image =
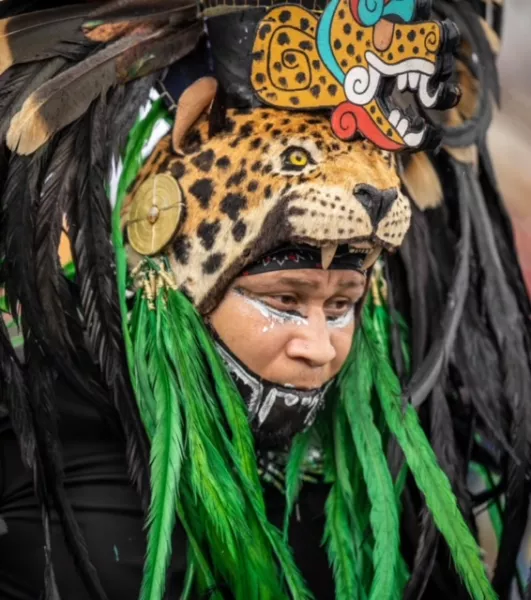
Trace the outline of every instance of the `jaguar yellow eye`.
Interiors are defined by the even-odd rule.
[[[314,165],[316,164],[309,152],[305,148],[298,146],[287,147],[281,155],[281,160],[282,168],[286,171],[296,173],[300,172],[308,165]]]
[[[309,162],[307,154],[297,150],[290,153],[289,158],[289,162],[294,166],[300,168],[305,167]]]

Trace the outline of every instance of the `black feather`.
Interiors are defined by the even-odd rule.
[[[62,272],[59,257],[59,245],[66,205],[75,192],[74,188],[78,162],[78,158],[74,152],[76,129],[75,124],[63,132],[54,143],[50,144],[51,158],[42,178],[42,185],[34,212],[35,229],[34,240],[35,256],[36,290],[47,334],[41,343],[48,354],[54,358],[56,368],[67,383],[80,392],[84,399],[96,407],[111,426],[117,427],[117,416],[108,399],[108,393],[92,375],[86,361],[80,360],[80,355],[85,352],[83,327],[78,314],[77,298],[73,294]]]
[[[119,86],[112,91],[110,96],[108,109],[110,126],[109,135],[109,139],[111,146],[110,152],[113,159],[119,157],[125,146],[130,131],[135,122],[138,117],[140,109],[149,99],[149,93],[159,75],[155,73],[143,78],[135,80],[123,86]]]
[[[440,539],[440,535],[436,528],[428,509],[423,509],[420,524],[421,530],[412,572],[403,596],[404,600],[420,600],[423,596],[432,574],[436,562]]]
[[[65,494],[57,428],[57,418],[54,394],[54,383],[56,374],[53,353],[45,353],[39,341],[47,339],[47,330],[42,315],[36,285],[33,237],[34,209],[38,202],[40,186],[45,168],[48,163],[50,149],[47,148],[30,159],[16,156],[12,156],[2,207],[3,215],[2,230],[6,240],[5,257],[6,289],[11,308],[20,302],[22,309],[21,321],[24,338],[24,350],[27,373],[28,400],[31,406],[34,426],[37,466],[42,465],[42,473],[37,469],[36,491],[40,494],[41,506],[50,493],[53,498],[59,515],[64,527],[66,540],[80,574],[94,600],[102,600],[106,598],[87,553],[83,538]],[[41,489],[46,482],[47,490]]]
[[[72,507],[66,495],[64,484],[64,473],[57,424],[57,417],[55,407],[55,373],[51,361],[42,352],[31,331],[24,328],[26,360],[29,374],[28,384],[36,426],[37,445],[38,453],[42,458],[43,477],[38,480],[46,482],[46,497],[40,496],[41,505],[46,508],[47,497],[52,498],[63,528],[66,543],[78,572],[88,591],[92,600],[108,600],[98,575],[90,559],[83,534],[77,521]]]
[[[105,100],[101,97],[92,106],[77,134],[74,151],[81,161],[77,171],[76,191],[68,208],[69,231],[80,290],[80,301],[88,338],[88,345],[95,363],[99,366],[104,381],[111,391],[125,432],[127,457],[130,473],[141,495],[143,502],[147,504],[149,497],[149,445],[130,382],[122,336],[122,327],[114,267],[114,256],[111,241],[111,207],[105,188],[109,158],[109,147],[106,143],[109,126],[105,112]]]
[[[449,479],[463,512],[470,523],[472,515],[470,497],[465,485],[466,469],[466,460],[459,453],[453,428],[453,421],[446,394],[439,383],[434,388],[428,407],[430,415],[430,439],[439,464]],[[413,570],[403,597],[409,600],[414,600],[422,598],[436,562],[440,538],[432,518],[427,509],[423,507],[419,541],[415,556]],[[447,376],[443,375],[440,379],[445,380]]]
[[[51,557],[52,550],[49,530],[50,510],[43,471],[41,457],[37,450],[37,439],[32,408],[24,376],[23,368],[11,345],[4,321],[0,316],[0,404],[4,403],[8,410],[10,422],[18,442],[23,463],[33,473],[34,485],[37,497],[41,499],[42,517],[45,534],[44,551],[45,559],[44,587],[46,600],[60,600],[55,581],[55,575]]]
[[[404,395],[416,406],[422,404],[433,388],[438,379],[450,356],[461,317],[468,289],[470,246],[470,219],[467,206],[465,202],[467,181],[463,173],[456,164],[455,169],[460,185],[459,204],[461,235],[457,250],[457,258],[445,308],[441,320],[438,334],[421,364],[415,371],[409,384],[404,391]]]
[[[493,586],[500,597],[507,597],[516,569],[516,561],[525,530],[529,500],[529,490],[526,481],[528,446],[529,392],[531,388],[531,379],[524,335],[526,329],[514,294],[506,278],[498,251],[493,229],[481,189],[477,181],[471,180],[470,203],[474,236],[479,253],[484,280],[483,297],[483,306],[498,347],[503,373],[504,395],[509,406],[511,422],[511,445],[516,459],[507,458],[507,484],[505,509],[503,519],[503,530],[493,582]]]
[[[454,350],[453,362],[454,366],[454,377],[460,393],[472,404],[487,431],[488,438],[495,440],[507,453],[513,453],[508,440],[510,419],[503,402],[503,381],[498,350],[492,339],[492,335],[483,315],[482,300],[478,293],[481,288],[481,282],[478,277],[478,267],[474,264],[470,285],[471,289],[468,295]]]
[[[74,352],[74,343],[70,336],[70,329],[67,323],[68,315],[65,311],[61,297],[66,293],[59,257],[59,247],[67,198],[73,193],[75,173],[75,162],[74,149],[75,129],[71,128],[66,134],[60,136],[53,151],[53,155],[47,168],[42,188],[35,209],[35,254],[36,288],[38,292],[43,313],[48,324],[48,331],[54,347],[59,346],[59,352],[63,355],[63,349]]]
[[[41,508],[44,536],[45,567],[44,586],[44,600],[61,600],[56,580],[52,556],[50,521],[50,515],[43,503]]]
[[[429,232],[426,220],[422,212],[413,206],[413,214],[411,228],[403,245],[399,251],[399,255],[404,264],[408,293],[408,300],[404,309],[409,316],[412,372],[416,370],[421,363],[427,346],[429,342],[429,310],[426,305],[428,300],[425,292],[429,287],[428,283],[430,278],[430,262],[428,256],[430,252],[429,237]]]
[[[60,58],[58,58],[45,64],[33,64],[16,66],[0,76],[0,140],[4,140],[12,118],[22,105],[25,99],[36,89],[43,83],[59,72],[66,62]]]
[[[26,327],[39,342],[40,346],[55,363],[55,367],[70,384],[78,388],[80,392],[88,401],[105,407],[108,403],[100,386],[87,377],[85,368],[81,374],[79,367],[74,366],[68,351],[73,348],[73,344],[68,338],[67,331],[55,327],[54,317],[63,310],[69,329],[76,328],[76,315],[64,286],[62,300],[52,292],[47,294],[50,289],[48,277],[53,277],[53,265],[57,258],[57,249],[49,248],[54,239],[48,236],[50,223],[46,219],[46,212],[50,210],[55,221],[52,225],[56,231],[62,222],[60,203],[56,204],[52,195],[41,195],[48,167],[54,150],[54,145],[50,145],[29,159],[11,155],[9,166],[9,174],[2,206],[2,227],[1,236],[5,258],[4,268],[6,293],[11,307],[15,311],[18,304],[22,305]],[[38,284],[43,284],[42,292],[47,303],[45,311],[41,302],[41,290]],[[44,212],[38,212],[42,198],[46,201]],[[77,338],[81,335],[78,325]],[[36,217],[41,219],[36,226]],[[46,247],[42,252],[41,243]],[[107,408],[107,418],[111,418]],[[47,183],[53,181],[48,178]]]
[[[489,151],[485,144],[480,144],[480,182],[496,239],[499,255],[507,278],[516,296],[525,325],[524,333],[528,343],[531,341],[531,299],[527,290],[516,247],[512,223],[497,183],[496,178]],[[528,355],[531,362],[531,347]]]
[[[79,55],[79,47],[85,46],[87,42],[81,27],[89,7],[83,4],[74,4],[51,9],[27,13],[9,18],[3,23],[2,34],[0,38],[0,49],[4,54],[4,61],[0,60],[0,67],[8,68],[12,63],[16,65],[38,61],[43,61],[59,56],[67,56],[75,60],[81,58],[84,52]]]
[[[5,405],[8,410],[11,424],[19,445],[22,459],[25,466],[30,469],[33,464],[36,444],[32,413],[22,366],[11,344],[6,326],[2,317],[0,315],[0,403]]]

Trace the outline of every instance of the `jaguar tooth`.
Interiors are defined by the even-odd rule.
[[[406,73],[401,73],[397,78],[397,84],[399,91],[405,91],[408,85],[408,78]]]
[[[409,127],[409,123],[408,119],[404,118],[400,120],[400,121],[396,127],[396,129],[398,133],[401,137],[404,137]]]
[[[363,266],[364,269],[368,269],[373,266],[380,255],[382,251],[382,247],[375,247],[371,252],[367,254],[367,256],[364,261]]]
[[[367,254],[371,252],[374,247],[373,245],[368,243],[362,242],[362,243],[367,245],[362,246],[353,244],[349,245],[349,250],[351,253],[362,254]]]
[[[420,73],[416,72],[411,72],[409,73],[408,74],[408,81],[410,89],[414,91],[418,89],[420,78]]]
[[[401,117],[401,112],[397,109],[393,109],[388,118],[389,122],[392,126],[396,128],[399,122]]]
[[[322,263],[322,269],[327,270],[332,262],[338,248],[338,244],[328,244],[321,247]]]
[[[407,135],[403,136],[404,141],[408,147],[413,148],[420,146],[424,138],[427,129],[426,125],[421,131],[408,133]]]

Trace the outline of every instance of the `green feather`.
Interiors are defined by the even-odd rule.
[[[156,402],[156,420],[151,449],[151,479],[152,495],[147,524],[148,529],[146,558],[140,600],[159,600],[163,597],[166,581],[166,574],[172,551],[171,541],[176,517],[176,502],[183,459],[183,424],[179,409],[178,390],[165,363],[167,359],[161,343],[161,332],[167,327],[163,319],[165,311],[160,309],[162,299],[158,299],[157,306],[156,339],[148,366]]]
[[[362,332],[372,356],[371,362],[375,367],[375,383],[380,400],[389,428],[396,438],[405,455],[408,466],[415,479],[417,485],[425,497],[427,505],[439,530],[446,540],[457,569],[461,575],[470,594],[476,600],[494,600],[496,596],[488,580],[481,560],[478,546],[459,510],[456,499],[447,478],[438,465],[433,451],[420,425],[417,414],[412,406],[407,406],[405,412],[402,406],[400,384],[390,364],[385,351],[381,348],[371,322],[368,318],[363,324]]]
[[[155,433],[156,421],[156,400],[151,385],[149,374],[148,356],[152,354],[156,329],[155,315],[148,307],[147,302],[142,296],[142,292],[138,292],[134,310],[131,321],[131,333],[134,351],[134,377],[133,384],[138,393],[136,395],[140,413],[146,431],[151,439]]]
[[[325,531],[323,540],[327,547],[328,557],[333,569],[336,589],[336,600],[361,600],[359,583],[357,579],[356,558],[356,551],[354,539],[351,533],[351,524],[348,517],[348,509],[345,503],[343,495],[337,483],[332,486],[325,505],[326,517]]]
[[[396,587],[397,569],[400,555],[399,548],[400,539],[398,515],[393,484],[383,449],[381,436],[373,421],[371,402],[373,385],[371,369],[366,367],[370,362],[370,355],[365,346],[364,336],[356,336],[353,360],[343,372],[341,382],[342,398],[349,421],[356,449],[362,468],[370,502],[370,522],[374,539],[373,557],[372,558],[374,574],[369,597],[373,600],[385,600],[391,598]]]
[[[163,104],[162,98],[153,103],[151,109],[144,118],[138,120],[128,136],[128,141],[124,155],[124,168],[119,181],[116,203],[112,215],[112,239],[116,260],[116,274],[120,309],[122,320],[122,329],[127,359],[131,380],[134,386],[135,378],[134,365],[135,361],[128,316],[127,298],[128,262],[121,222],[123,205],[127,193],[137,176],[142,166],[142,149],[150,138],[154,129],[158,122],[167,117],[168,113]]]

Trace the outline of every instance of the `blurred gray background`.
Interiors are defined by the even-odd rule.
[[[527,282],[528,288],[531,292],[531,0],[505,0],[505,16],[499,65],[502,90],[502,105],[494,120],[490,134],[489,141],[500,185],[513,221],[514,229],[521,262]],[[528,529],[527,542],[524,546],[520,556],[519,565],[524,578],[531,562],[531,520]],[[486,528],[484,532],[483,546],[488,550],[487,561],[493,567],[495,541],[491,532]]]
[[[531,286],[531,0],[505,0],[505,18],[499,64],[502,89],[502,106],[494,121],[489,140],[502,190],[512,216],[522,264],[529,286]]]

